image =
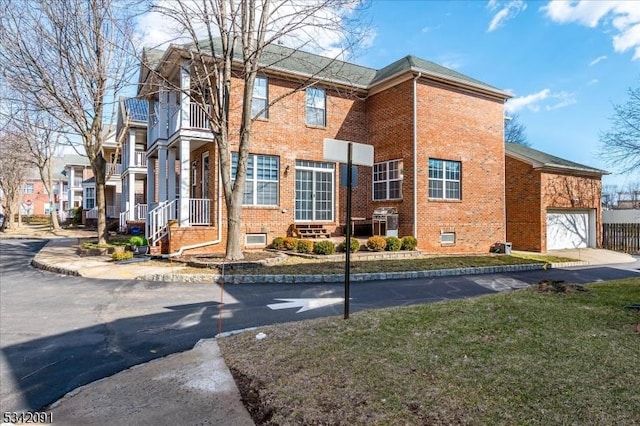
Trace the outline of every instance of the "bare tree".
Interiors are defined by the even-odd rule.
[[[602,185],[602,202],[603,208],[611,209],[617,206],[619,189],[617,185]]]
[[[519,114],[515,114],[509,117],[505,117],[504,124],[504,141],[507,142],[520,144],[526,146],[531,146],[527,139],[526,132],[526,128],[523,124],[519,122]]]
[[[9,85],[26,97],[30,105],[45,111],[80,137],[93,172],[96,184],[96,202],[98,209],[98,238],[101,243],[106,241],[106,214],[105,203],[106,161],[103,154],[104,130],[115,116],[118,95],[127,85],[135,64],[132,45],[132,34],[131,13],[137,8],[128,6],[127,1],[101,0],[72,0],[60,1],[38,0],[0,0],[0,9],[5,11],[0,17],[0,59],[3,64],[3,77]]]
[[[28,159],[21,142],[13,137],[4,127],[0,132],[0,188],[4,195],[3,199],[4,203],[5,219],[9,228],[13,227],[15,213],[18,213],[20,224],[20,216],[19,203],[27,175],[25,171],[28,167]]]
[[[366,32],[365,27],[359,25],[358,16],[360,1],[348,0],[177,0],[158,4],[154,10],[172,19],[189,40],[187,51],[192,71],[191,100],[198,103],[206,112],[210,107],[209,122],[219,153],[221,176],[227,214],[227,232],[226,259],[243,259],[241,239],[242,205],[253,121],[269,107],[286,97],[319,81],[319,73],[327,77],[335,61],[329,59],[318,68],[318,64],[308,64],[308,78],[301,79],[290,92],[272,100],[259,111],[253,110],[252,102],[256,75],[266,68],[277,67],[279,62],[289,59],[299,50],[328,53],[317,43],[328,36],[340,36],[343,43],[338,49],[336,45],[330,46],[338,52],[335,56],[343,55],[348,47],[352,47]],[[239,129],[229,127],[231,106],[242,103]],[[238,143],[238,160],[236,176],[231,176],[231,143]],[[238,96],[231,90],[232,80],[238,79],[243,85],[242,95]],[[285,55],[273,54],[269,47],[283,45],[291,48]]]
[[[614,113],[610,120],[612,121],[611,130],[605,132],[600,135],[601,147],[601,155],[608,163],[617,168],[623,173],[637,173],[640,168],[640,87],[628,89],[628,101],[623,104],[614,104]]]

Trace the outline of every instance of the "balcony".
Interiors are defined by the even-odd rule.
[[[106,176],[110,177],[111,179],[116,178],[118,178],[120,174],[121,176],[122,170],[122,164],[120,163],[107,163],[106,168]]]
[[[184,110],[178,105],[169,108],[169,112],[167,132],[168,140],[178,132],[187,131],[191,132],[192,137],[196,133],[196,136],[209,137],[210,133],[209,116],[211,109],[211,105],[204,109],[198,103],[189,103],[188,108],[188,118]],[[150,148],[161,138],[163,133],[160,128],[160,124],[163,120],[157,120],[151,126],[148,131],[148,144]]]

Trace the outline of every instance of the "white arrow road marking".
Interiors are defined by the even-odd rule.
[[[293,308],[301,308],[295,313],[300,313],[305,311],[344,302],[344,298],[301,298],[299,299],[273,299],[281,301],[281,303],[269,304],[268,307],[273,310],[277,310]]]

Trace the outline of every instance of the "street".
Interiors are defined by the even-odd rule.
[[[200,339],[213,337],[218,333],[271,324],[343,314],[343,284],[274,284],[228,285],[223,289],[213,284],[168,283],[87,279],[59,275],[35,269],[28,264],[45,242],[33,240],[0,240],[0,348],[2,352],[0,368],[0,411],[35,411],[47,406],[75,388],[156,358],[191,349]],[[624,265],[545,270],[519,273],[394,281],[358,282],[351,285],[351,313],[367,309],[425,303],[468,297],[525,287],[546,278],[578,283],[638,276],[639,262]]]

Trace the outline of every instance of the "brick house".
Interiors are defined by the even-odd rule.
[[[271,100],[301,88],[300,82],[314,74],[317,83],[290,94],[264,111],[253,123],[248,176],[243,212],[243,237],[246,248],[266,246],[275,236],[284,236],[291,227],[319,224],[333,236],[342,235],[345,218],[345,189],[340,187],[340,166],[323,160],[323,141],[326,137],[373,145],[375,151],[373,167],[358,166],[359,181],[353,192],[352,217],[362,218],[361,226],[370,227],[373,210],[378,207],[395,207],[398,212],[398,236],[414,235],[423,251],[449,253],[486,253],[492,244],[506,239],[503,124],[504,106],[508,93],[457,72],[410,55],[378,70],[338,61],[327,67],[328,58],[271,45],[268,51],[271,67],[265,68],[256,81],[253,102],[257,112]],[[171,45],[165,52],[145,51],[145,63],[171,83],[167,85],[142,66],[138,96],[149,100],[149,118],[147,128],[147,203],[149,207],[147,234],[154,245],[162,242],[162,251],[172,253],[182,249],[194,251],[224,251],[226,217],[218,170],[218,155],[205,114],[189,97],[191,70],[186,46]],[[232,106],[229,137],[236,137],[240,121],[241,104]],[[242,80],[233,78],[231,99],[241,99]]]
[[[522,145],[506,143],[506,203],[507,241],[511,241],[514,249],[544,252],[549,250],[569,248],[599,247],[601,240],[601,177],[607,172],[550,155]]]

